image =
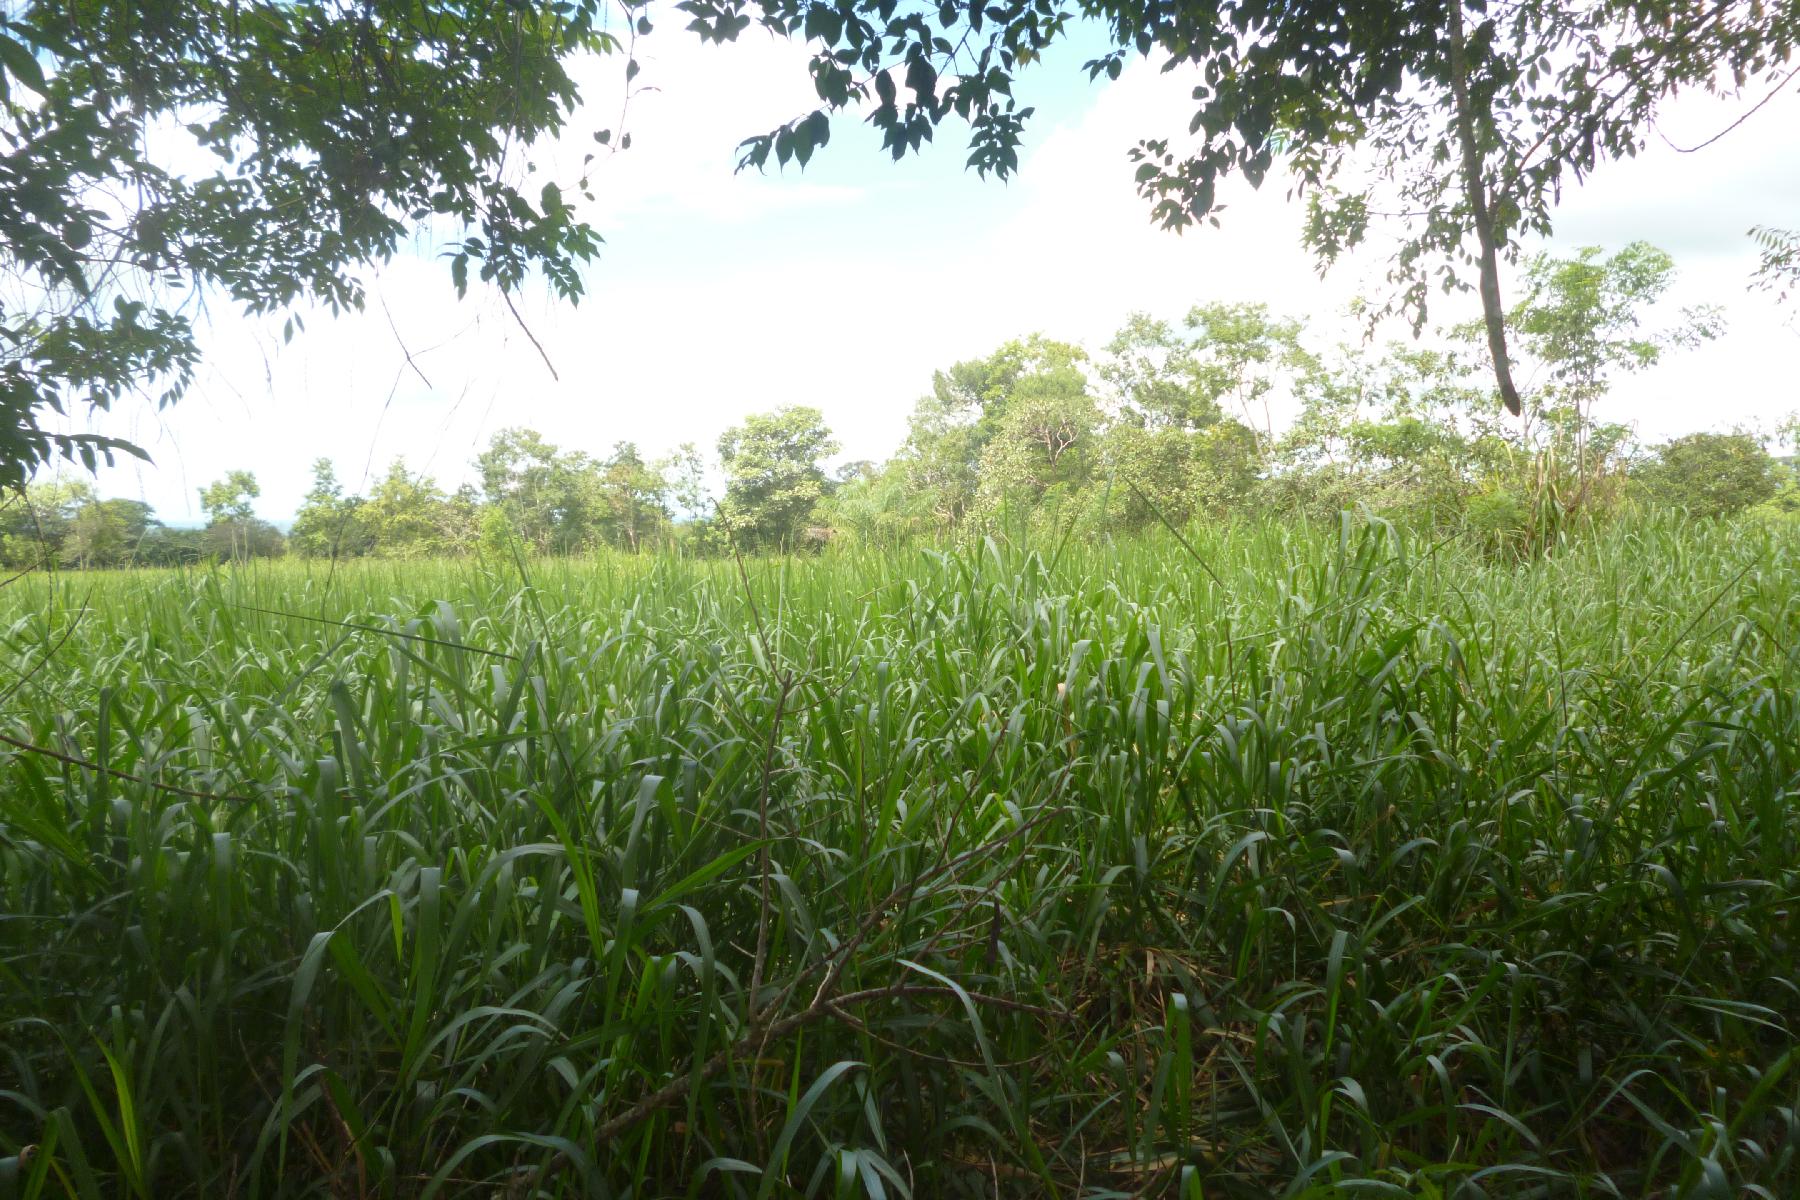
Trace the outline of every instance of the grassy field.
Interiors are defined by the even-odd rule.
[[[1762,1196],[1800,1195],[1800,809],[1800,537],[1757,526],[1618,528],[1524,567],[1349,522],[1337,531],[1195,530],[1191,554],[1171,540],[731,563],[616,558],[531,564],[284,564],[237,571],[24,577],[0,594],[0,1132],[0,1195],[153,1196]]]

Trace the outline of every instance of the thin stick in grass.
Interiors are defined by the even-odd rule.
[[[0,732],[0,742],[25,752],[40,755],[78,768],[103,774],[111,778],[133,783],[167,793],[194,799],[240,803],[254,803],[254,798],[227,793],[210,793],[163,783],[13,737]]]

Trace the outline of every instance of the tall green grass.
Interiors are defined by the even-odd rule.
[[[1348,521],[1335,532],[1246,527],[1115,545],[1008,546],[735,563],[623,558],[516,565],[377,563],[20,579],[0,594],[0,1043],[0,1196],[1428,1196],[1794,1196],[1800,1188],[1799,812],[1800,541],[1756,527],[1620,527],[1524,567]]]

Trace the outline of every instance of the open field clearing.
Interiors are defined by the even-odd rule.
[[[1340,529],[1242,528],[1121,542],[729,562],[617,556],[529,565],[419,562],[253,564],[237,570],[26,575],[0,592],[0,1196],[1097,1196],[1791,1197],[1800,1193],[1800,695],[1800,538],[1780,526],[1649,523],[1611,528],[1524,566],[1347,520]]]

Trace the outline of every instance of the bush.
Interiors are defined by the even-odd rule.
[[[1644,499],[1655,505],[1683,508],[1696,517],[1713,518],[1733,515],[1772,499],[1778,491],[1777,464],[1754,435],[1736,431],[1728,434],[1698,433],[1677,438],[1658,447],[1631,473]]]
[[[1531,531],[1531,508],[1524,498],[1509,490],[1489,490],[1469,497],[1465,504],[1463,519],[1465,531],[1489,550],[1515,554],[1523,552],[1529,544]]]

